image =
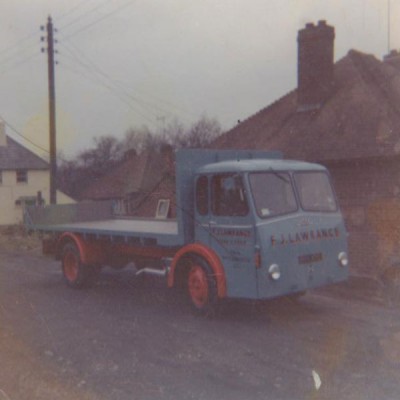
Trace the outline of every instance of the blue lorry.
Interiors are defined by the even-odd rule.
[[[26,208],[25,223],[29,230],[44,233],[43,252],[53,254],[61,262],[64,279],[72,287],[83,287],[104,265],[119,268],[134,261],[138,273],[164,276],[168,287],[182,289],[195,312],[206,314],[213,313],[221,300],[227,298],[260,300],[303,293],[309,289],[347,280],[349,270],[346,229],[331,182],[329,174],[325,167],[312,163],[284,160],[279,152],[187,149],[176,151],[176,219],[160,218],[149,219],[116,216],[111,202],[89,203]]]

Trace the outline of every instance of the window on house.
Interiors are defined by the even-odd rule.
[[[22,196],[15,201],[15,205],[17,206],[21,206],[24,208],[27,206],[35,206],[37,203],[37,197],[33,196]]]
[[[28,181],[28,175],[26,170],[20,170],[16,171],[16,179],[17,183],[27,183]]]

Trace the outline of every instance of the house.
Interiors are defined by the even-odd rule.
[[[285,158],[305,160],[320,163],[328,167],[331,172],[349,233],[350,255],[353,273],[374,275],[383,258],[379,248],[380,238],[371,214],[385,212],[389,219],[391,214],[386,205],[400,196],[400,55],[394,51],[382,61],[371,55],[351,50],[341,59],[334,63],[334,28],[322,20],[316,24],[307,24],[298,34],[298,83],[297,88],[237,125],[215,141],[212,148],[253,148],[283,151]]]
[[[173,153],[171,148],[166,147],[160,151],[154,150],[147,150],[139,154],[132,150],[127,152],[122,163],[111,171],[106,175],[92,183],[81,195],[82,200],[87,201],[93,201],[110,200],[114,201],[114,209],[117,214],[122,215],[131,215],[151,218],[156,217],[157,211],[160,204],[169,206],[164,217],[175,217],[176,213],[175,208],[175,181],[174,174]]]
[[[0,121],[0,225],[10,225],[22,222],[23,216],[23,210],[26,205],[34,205],[39,201],[43,204],[49,204],[49,185],[50,179],[48,163],[21,145],[6,134],[4,122]],[[57,192],[57,197],[58,203],[72,203],[72,199],[60,192]]]

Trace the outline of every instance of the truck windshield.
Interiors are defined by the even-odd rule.
[[[290,175],[286,172],[276,172],[272,171],[270,172],[249,173],[249,177],[251,189],[253,194],[254,200],[258,215],[263,218],[266,218],[293,212],[297,210],[297,206]]]
[[[322,171],[317,171],[311,172],[297,172],[294,174],[294,178],[297,191],[298,192],[302,208],[307,211],[313,211],[332,212],[337,211],[338,208],[328,175]]]

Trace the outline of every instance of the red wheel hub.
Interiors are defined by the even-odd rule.
[[[193,303],[196,307],[201,308],[207,304],[209,296],[209,288],[206,273],[201,266],[195,265],[190,269],[188,277],[188,287],[189,293]]]
[[[64,255],[63,264],[65,277],[71,282],[73,282],[77,279],[78,275],[79,265],[79,261],[77,257],[74,253],[70,252],[68,252]]]

